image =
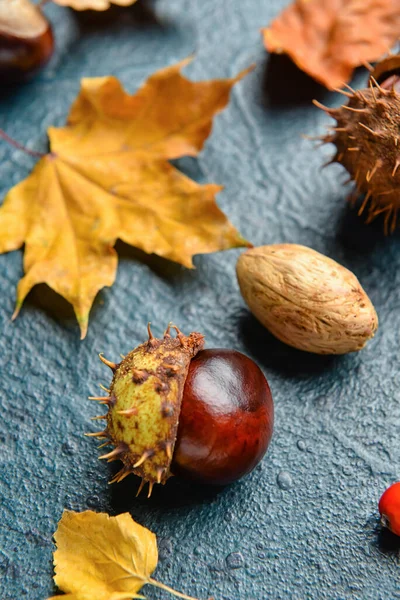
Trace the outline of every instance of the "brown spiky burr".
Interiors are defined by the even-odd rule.
[[[367,224],[379,215],[383,214],[385,233],[393,232],[396,226],[400,203],[400,55],[386,57],[370,74],[368,89],[355,90],[346,85],[347,90],[337,90],[347,98],[347,102],[338,108],[328,108],[314,100],[314,104],[336,120],[336,126],[331,128],[328,134],[319,138],[325,143],[333,143],[336,147],[336,152],[328,164],[336,162],[344,166],[356,184],[356,190],[352,198],[362,197],[362,202],[358,211],[359,215],[368,212]]]

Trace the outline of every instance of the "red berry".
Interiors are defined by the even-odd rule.
[[[205,483],[218,484],[228,484],[251,472],[265,454],[272,435],[274,418],[272,397],[267,381],[259,367],[248,357],[234,350],[217,349],[201,350],[190,364],[189,371],[185,384],[177,438],[171,469],[172,473]]]
[[[51,26],[38,7],[32,4],[27,0],[15,0],[11,2],[0,2],[0,81],[19,81],[27,78],[46,63],[53,53],[54,43]]]
[[[400,482],[395,483],[386,490],[381,497],[379,503],[379,511],[381,515],[381,521],[383,525],[387,527],[395,534],[400,536]]]

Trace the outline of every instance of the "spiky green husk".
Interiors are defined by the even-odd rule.
[[[105,446],[109,443],[114,444],[114,449],[99,458],[109,461],[121,460],[124,466],[110,482],[119,482],[132,472],[142,478],[141,490],[145,483],[149,481],[149,496],[155,482],[164,484],[171,475],[170,468],[177,432],[184,385],[191,360],[204,345],[204,337],[198,333],[192,333],[188,336],[183,335],[175,326],[169,326],[162,339],[154,338],[149,328],[149,339],[129,353],[119,364],[112,363],[100,356],[101,360],[112,369],[114,374],[107,397],[92,398],[108,406],[108,413],[99,417],[108,419],[105,430],[91,435],[106,439]],[[176,337],[171,337],[170,332],[171,327],[177,331]]]

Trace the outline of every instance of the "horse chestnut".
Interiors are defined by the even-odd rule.
[[[336,162],[343,165],[356,185],[352,196],[353,204],[359,195],[363,198],[357,214],[369,213],[365,222],[369,223],[380,215],[383,219],[385,233],[393,233],[397,227],[400,208],[400,161],[398,145],[398,123],[400,111],[400,55],[392,55],[380,61],[372,70],[369,79],[369,86],[364,89],[353,90],[349,88],[341,92],[349,99],[342,107],[336,108],[325,107],[316,101],[314,103],[321,108],[336,121],[335,127],[330,127],[330,132],[321,137],[322,143],[332,143],[336,146],[334,155],[328,164]]]
[[[26,79],[47,62],[53,53],[54,43],[51,26],[38,7],[27,0],[14,0],[7,2],[0,2],[0,77],[2,82],[6,81],[11,82],[20,81]]]
[[[177,437],[171,467],[172,473],[205,483],[218,484],[230,483],[249,473],[259,462],[265,454],[272,435],[273,423],[273,405],[269,386],[259,367],[248,357],[234,350],[217,349],[201,350],[190,364],[184,388]]]
[[[138,494],[145,483],[149,482],[149,497],[155,482],[164,484],[172,474],[205,483],[226,484],[234,481],[250,472],[264,456],[272,435],[273,423],[273,402],[268,384],[260,369],[250,358],[233,350],[217,349],[203,350],[204,338],[199,332],[184,336],[176,326],[169,325],[162,339],[155,339],[149,327],[149,339],[124,357],[120,364],[113,363],[100,356],[101,360],[113,370],[114,376],[106,397],[90,398],[108,406],[108,413],[94,418],[107,420],[106,429],[88,435],[105,439],[104,445],[113,444],[114,448],[99,458],[110,461],[121,460],[124,466],[110,482],[119,482],[132,472],[143,478]],[[170,335],[171,328],[176,330],[176,338]]]
[[[398,55],[390,55],[385,58],[376,64],[371,74],[374,80],[378,83],[381,88],[391,91],[393,88],[398,94],[400,91],[400,56]]]

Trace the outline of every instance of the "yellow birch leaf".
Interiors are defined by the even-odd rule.
[[[104,513],[96,513],[90,510],[80,513],[65,510],[54,535],[57,548],[54,555],[55,574],[54,579],[56,585],[67,594],[54,596],[50,600],[128,600],[132,598],[144,598],[139,592],[144,585],[149,584],[160,588],[185,600],[195,600],[151,578],[151,574],[157,566],[158,558],[156,535],[134,521],[128,512],[112,518]]]
[[[0,253],[15,250],[25,244],[24,267],[25,275],[18,284],[15,317],[19,311],[25,298],[34,285],[44,282],[72,304],[81,329],[82,339],[86,334],[90,309],[98,290],[114,282],[117,266],[117,256],[114,246],[118,238],[149,253],[153,253],[191,268],[193,255],[248,245],[215,203],[215,194],[223,188],[214,184],[200,185],[187,177],[167,161],[185,155],[197,155],[211,131],[213,117],[227,105],[232,86],[246,74],[248,70],[231,79],[191,82],[179,73],[185,62],[163,69],[153,74],[136,94],[128,96],[115,76],[82,79],[80,93],[72,106],[66,127],[48,129],[51,152],[42,158],[28,177],[9,192],[0,210]]]
[[[120,6],[128,6],[133,4],[138,0],[53,0],[53,2],[59,5],[69,7],[77,11],[90,10],[103,11],[109,8],[113,4]]]

